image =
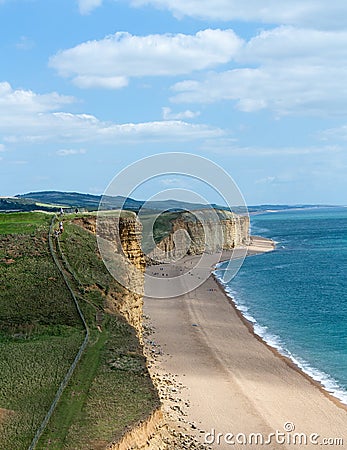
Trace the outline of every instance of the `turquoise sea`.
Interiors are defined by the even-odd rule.
[[[276,250],[270,253],[248,257],[234,279],[224,285],[245,317],[253,323],[255,332],[269,344],[291,359],[304,371],[323,385],[326,389],[347,405],[347,208],[317,208],[302,210],[290,210],[273,213],[267,213],[251,216],[251,234],[271,238],[277,242]],[[221,264],[216,272],[222,282],[226,264]]]

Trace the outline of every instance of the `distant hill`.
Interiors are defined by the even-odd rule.
[[[38,202],[53,205],[59,205],[59,207],[72,208],[83,208],[87,210],[97,210],[102,199],[102,209],[123,209],[138,212],[143,206],[146,203],[146,210],[159,211],[167,210],[171,211],[192,210],[202,209],[211,206],[220,209],[228,209],[217,205],[210,205],[195,203],[184,202],[175,200],[155,201],[150,201],[146,202],[132,199],[121,196],[105,196],[70,192],[48,191],[32,192],[16,196],[16,198],[33,202],[37,204]]]
[[[55,212],[59,206],[55,205],[52,205],[41,203],[35,201],[30,199],[22,198],[9,197],[7,198],[0,198],[0,212],[29,212],[37,210],[45,211],[50,212]]]
[[[39,192],[30,192],[25,194],[21,194],[14,197],[0,198],[0,211],[29,211],[40,210],[53,212],[58,210],[62,207],[67,210],[77,208],[88,211],[94,211],[99,209],[100,202],[102,199],[102,209],[108,210],[117,209],[122,209],[138,213],[141,208],[145,205],[146,212],[167,211],[174,212],[203,209],[211,206],[216,209],[223,210],[228,210],[227,207],[214,204],[209,205],[198,203],[192,203],[174,200],[156,201],[150,201],[146,202],[120,196],[105,196],[72,192],[48,191],[43,191]],[[261,205],[254,205],[248,206],[248,212],[254,214],[269,211],[278,211],[292,209],[299,209],[328,206],[330,205],[278,205],[265,204]],[[241,214],[246,212],[244,207],[236,206],[232,208],[234,212]]]

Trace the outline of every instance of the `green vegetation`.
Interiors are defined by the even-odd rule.
[[[99,254],[97,243],[95,235],[80,226],[76,225],[71,221],[64,223],[64,232],[60,239],[60,243],[63,254],[65,255],[74,273],[75,278],[86,288],[96,284],[103,290],[107,290],[109,286],[114,284],[114,280],[106,269],[102,260]]]
[[[0,342],[0,407],[10,412],[0,424],[0,442],[2,450],[23,450],[28,448],[36,431],[47,412],[59,386],[74,358],[83,339],[82,331],[72,330],[61,336],[41,336],[34,339],[15,339],[11,342]]]
[[[134,333],[129,333],[129,325],[118,317],[108,317],[102,325],[102,332],[93,332],[92,337],[92,342],[88,347],[71,380],[37,448],[42,449],[93,449],[95,441],[102,441],[105,445],[120,436],[126,427],[147,416],[157,403],[157,398],[150,379],[147,374],[146,365]]]
[[[151,239],[152,235],[155,243],[159,243],[160,241],[171,233],[172,229],[172,222],[178,218],[181,214],[181,212],[174,212],[168,211],[158,214],[148,214],[144,213],[139,216],[141,222],[143,226],[142,248],[147,255],[153,248],[153,243]]]
[[[76,355],[84,337],[85,333],[70,294],[49,252],[47,236],[51,216],[39,213],[0,214],[0,281],[3,288],[0,294],[0,450],[26,450],[47,412],[59,386]],[[64,215],[64,232],[60,239],[61,255],[57,247],[57,254],[77,298],[90,329],[89,343],[70,380],[45,431],[37,445],[37,449],[94,449],[106,444],[121,435],[125,428],[148,415],[158,403],[157,394],[148,375],[144,357],[134,329],[119,315],[106,313],[103,308],[115,297],[122,295],[124,289],[115,282],[104,266],[99,254],[95,236],[74,223],[75,215]]]
[[[29,446],[34,434],[44,417],[59,385],[73,360],[83,339],[82,327],[74,305],[58,270],[53,261],[48,248],[47,233],[51,218],[48,214],[30,213],[0,214],[0,281],[2,289],[0,295],[0,407],[8,412],[0,423],[0,446],[1,450],[25,449]]]
[[[22,213],[14,213],[0,214],[0,234],[30,234],[36,231],[39,226],[46,228],[50,222],[51,216],[46,213],[20,212]]]
[[[28,211],[26,212],[32,211],[36,211],[38,210],[50,212],[56,212],[58,208],[58,205],[56,205],[45,203],[39,203],[34,200],[24,198],[12,197],[6,198],[0,198],[0,211],[3,212],[10,211],[8,212],[23,211],[21,212]]]
[[[201,203],[192,203],[170,199],[159,201],[146,201],[136,200],[129,197],[102,195],[95,195],[72,192],[48,191],[43,191],[39,192],[32,192],[9,199],[12,201],[26,201],[36,204],[41,203],[51,205],[62,205],[65,207],[75,208],[76,207],[91,211],[98,210],[100,205],[102,210],[119,209],[133,211],[137,212],[146,210],[148,213],[152,213],[166,211],[179,211],[183,210],[190,211],[203,209],[208,205]],[[223,207],[213,204],[209,206],[219,209],[226,209]],[[0,208],[1,210],[1,201]]]

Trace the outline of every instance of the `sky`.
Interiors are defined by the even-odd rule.
[[[183,0],[0,0],[0,196],[9,196],[32,191],[55,190],[102,194],[118,172],[140,159],[159,153],[184,152],[202,156],[223,167],[235,181],[248,204],[346,204],[347,180],[347,31],[346,27],[347,3],[343,0]],[[148,188],[150,194],[164,186],[189,188],[189,180],[180,181],[172,174]]]

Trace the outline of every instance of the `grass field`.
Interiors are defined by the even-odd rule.
[[[108,317],[104,323],[102,332],[92,333],[92,341],[84,355],[49,424],[37,448],[42,449],[95,449],[95,443],[102,441],[105,445],[120,436],[126,427],[146,417],[157,404],[157,397],[147,373],[146,365],[135,335],[129,334],[129,325],[118,317]]]
[[[47,234],[51,218],[48,214],[30,213],[16,213],[12,214],[0,214],[0,281],[1,287],[0,300],[0,408],[9,412],[0,423],[0,450],[27,449],[37,428],[45,415],[60,383],[74,358],[83,339],[83,330],[69,293],[51,257],[48,247]]]
[[[48,409],[58,387],[64,377],[84,338],[84,331],[71,297],[49,252],[47,236],[51,215],[37,213],[19,213],[15,214],[0,214],[0,280],[2,288],[0,298],[0,450],[26,450]],[[145,417],[158,405],[157,394],[149,377],[140,345],[134,329],[120,316],[107,314],[103,311],[106,296],[110,291],[122,293],[124,289],[114,281],[105,268],[99,255],[95,236],[73,223],[72,216],[64,216],[64,232],[61,238],[61,248],[65,258],[65,266],[71,269],[77,280],[68,276],[90,328],[90,341],[38,445],[37,449],[97,449],[121,435],[125,428]]]
[[[38,427],[48,410],[61,381],[64,377],[83,339],[82,331],[72,330],[62,336],[41,336],[40,338],[23,340],[22,342],[0,342],[0,407],[12,413],[0,425],[0,441],[2,450],[23,450],[28,448]]]
[[[34,232],[40,227],[47,227],[51,219],[51,215],[47,213],[42,213],[25,212],[21,213],[6,213],[0,214],[0,234],[29,234]]]

